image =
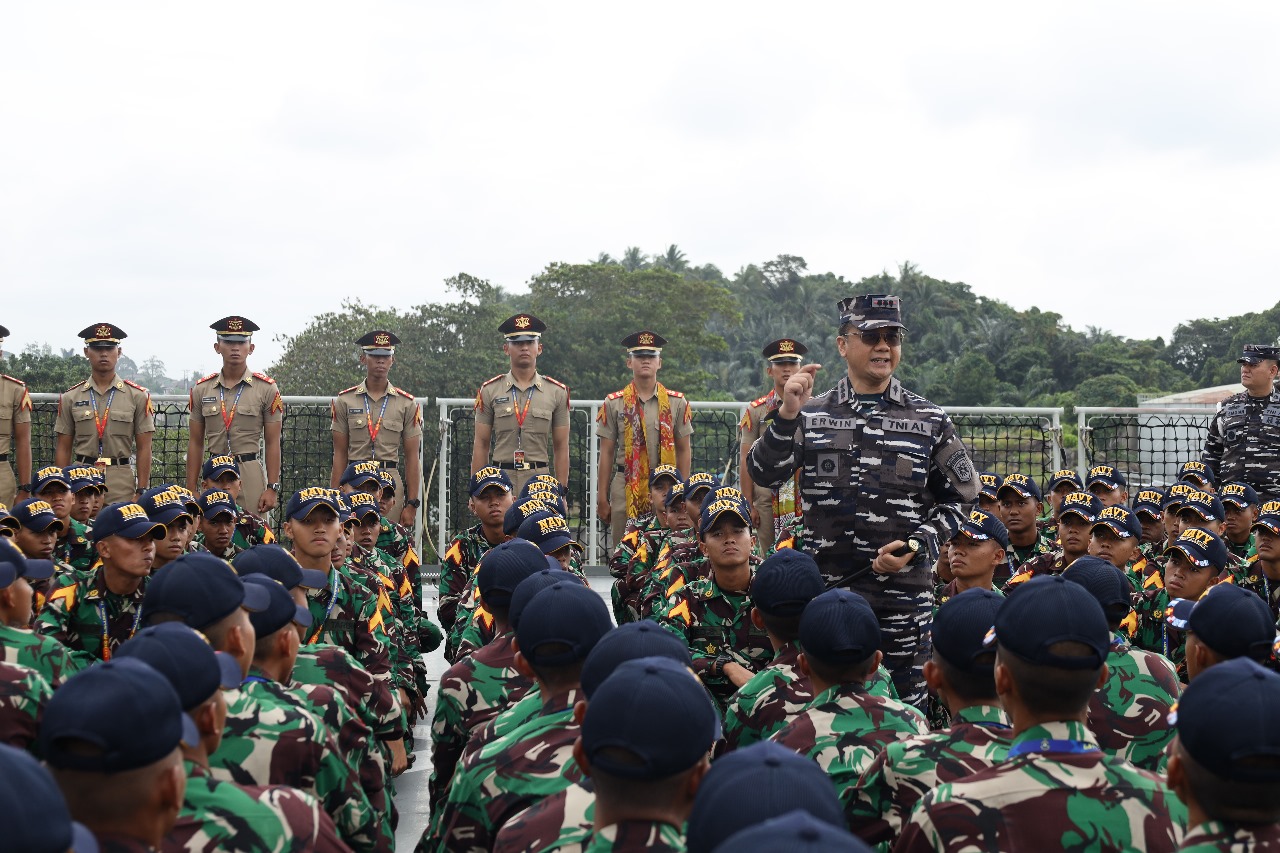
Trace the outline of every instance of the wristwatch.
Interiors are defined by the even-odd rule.
[[[281,483],[277,482],[267,484],[267,488],[275,492],[278,496],[281,490]]]
[[[421,500],[417,498],[411,499],[406,499],[405,504],[407,506],[415,509],[420,508],[422,504]]]

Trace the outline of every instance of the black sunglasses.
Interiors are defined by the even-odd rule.
[[[900,328],[890,328],[850,333],[845,337],[858,336],[866,346],[875,346],[882,340],[890,346],[898,346],[905,336]]]

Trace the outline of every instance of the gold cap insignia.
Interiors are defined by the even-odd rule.
[[[518,329],[525,329],[530,327],[531,322],[529,317],[521,315],[515,319],[514,324]]]
[[[654,343],[654,336],[651,334],[646,332],[639,335],[638,340],[639,344],[645,346],[652,346]]]

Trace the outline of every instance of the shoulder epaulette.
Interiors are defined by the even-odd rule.
[[[766,394],[749,403],[749,407],[752,407],[764,405],[767,401],[769,397],[769,394]]]
[[[685,396],[682,392],[671,390],[666,391],[670,397],[683,398]]]
[[[269,384],[276,384],[274,379],[264,373],[258,372],[252,372],[252,376],[260,380]]]
[[[567,391],[569,391],[568,386],[561,382],[551,377],[543,375],[542,378],[550,383]]]
[[[339,395],[348,393],[356,391],[359,387],[358,383],[357,385],[350,387],[339,392]]]
[[[210,381],[214,379],[219,375],[215,372],[203,377],[198,380],[196,384],[199,384]]]
[[[503,378],[507,374],[500,374],[483,382],[481,386],[482,388],[490,384]]]
[[[412,401],[414,398],[412,394],[404,390],[399,388],[394,388],[395,392],[399,395]]]
[[[127,385],[135,389],[143,392],[149,394],[148,389],[134,382],[127,379],[121,379]]]
[[[3,374],[0,375],[4,379],[13,382],[19,385],[26,385],[23,381],[11,376]]]
[[[87,384],[89,380],[87,379],[79,382],[75,384],[67,389],[62,393],[68,393],[77,389]]]
[[[618,390],[608,395],[606,398],[608,400],[618,399],[622,397],[624,392],[623,390]]]

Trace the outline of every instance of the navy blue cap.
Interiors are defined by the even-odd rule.
[[[517,532],[518,537],[531,542],[539,547],[543,554],[550,555],[567,546],[578,544],[572,537],[566,520],[559,514],[548,511],[533,514],[522,522]]]
[[[71,491],[77,494],[86,489],[99,490],[99,484],[96,476],[97,468],[81,464],[77,464],[63,468],[64,475],[67,479]]]
[[[659,465],[652,469],[649,478],[649,485],[651,489],[660,479],[666,478],[673,483],[681,482],[678,469],[675,465],[667,464]]]
[[[47,466],[34,472],[30,486],[30,493],[34,496],[38,496],[49,486],[53,484],[59,484],[70,490],[70,482],[62,468],[55,466]]]
[[[1214,652],[1226,658],[1245,657],[1264,662],[1270,655],[1276,640],[1276,624],[1266,603],[1253,592],[1229,583],[1222,583],[1211,587],[1199,600],[1178,599],[1171,603],[1172,611],[1168,619],[1171,626],[1190,630],[1205,645]]]
[[[815,598],[805,607],[799,624],[798,637],[800,645],[806,655],[820,662],[835,665],[856,663],[866,659],[880,649],[881,633],[878,621],[868,602],[862,596],[844,589],[837,588],[825,592]]]
[[[547,503],[540,498],[531,496],[514,502],[504,515],[503,526],[504,535],[514,536],[525,519],[535,513],[542,511],[557,512],[557,508]]]
[[[1042,495],[1037,483],[1024,474],[1015,472],[1006,476],[997,491],[997,495],[1005,489],[1011,489],[1023,499],[1032,498],[1038,501],[1042,500]]]
[[[687,825],[687,844],[689,853],[710,853],[736,832],[802,808],[825,823],[843,828],[846,824],[834,783],[824,770],[814,761],[772,741],[763,741],[731,752],[714,762],[699,786]]]
[[[1004,482],[1004,478],[993,472],[981,472],[979,475],[980,491],[980,495],[993,499],[997,499],[999,489]]]
[[[351,461],[344,470],[340,478],[340,485],[349,485],[356,489],[370,482],[379,483],[378,473],[381,467],[379,462],[375,460]]]
[[[267,606],[266,594],[259,589],[247,587],[227,562],[206,552],[193,552],[181,556],[163,567],[153,575],[144,597],[143,610],[145,614],[171,613],[180,617],[187,625],[198,630],[205,629],[242,607],[251,612],[261,610]]]
[[[1080,585],[1090,592],[1103,609],[1109,620],[1113,622],[1127,614],[1131,607],[1131,599],[1132,587],[1124,572],[1109,562],[1098,557],[1087,555],[1078,558],[1068,566],[1062,575],[1066,580]]]
[[[1132,502],[1133,512],[1140,516],[1145,514],[1157,520],[1161,517],[1164,496],[1161,491],[1153,489],[1146,489],[1138,491]]]
[[[1254,530],[1260,527],[1280,537],[1280,501],[1269,501],[1263,504],[1258,518],[1252,526]]]
[[[183,516],[194,519],[188,508],[185,494],[177,491],[171,487],[165,486],[146,490],[137,503],[143,507],[151,521],[161,524],[168,525]]]
[[[17,531],[21,526],[17,519],[11,514],[8,507],[0,502],[0,536],[8,536]]]
[[[803,809],[796,810],[739,831],[715,848],[715,853],[777,853],[782,850],[791,853],[870,853],[873,849],[860,839],[845,830],[818,819]]]
[[[734,498],[719,498],[709,501],[702,507],[698,528],[701,534],[707,534],[721,518],[727,515],[736,516],[746,528],[751,529],[751,520],[750,505],[741,497]]]
[[[74,823],[62,793],[47,769],[28,753],[10,746],[0,744],[0,801],[10,805],[6,816],[5,849],[30,853],[97,853],[99,848],[91,832],[83,824]]]
[[[215,651],[203,635],[182,623],[168,622],[142,629],[118,648],[116,659],[135,658],[149,665],[166,678],[177,694],[184,711],[190,712],[205,703],[219,690],[239,687],[243,678],[239,662],[230,654]]]
[[[51,505],[45,500],[41,498],[28,498],[15,504],[9,512],[21,527],[37,532],[43,532],[51,526],[56,526],[59,533],[63,531],[66,525],[57,516]]]
[[[1069,469],[1060,469],[1053,474],[1049,479],[1045,488],[1045,491],[1051,492],[1061,485],[1066,484],[1072,484],[1074,491],[1084,491],[1084,484],[1079,475],[1075,470]]]
[[[1202,520],[1222,522],[1225,520],[1225,509],[1221,501],[1216,494],[1196,490],[1187,495],[1180,509],[1178,510],[1179,514],[1186,512],[1192,512]]]
[[[139,539],[144,537],[161,538],[166,535],[165,527],[151,520],[142,506],[132,502],[122,502],[108,505],[101,509],[95,518],[91,533],[94,543],[100,542],[109,536],[116,535],[129,539]]]
[[[1198,568],[1212,568],[1220,570],[1225,567],[1229,559],[1229,553],[1225,544],[1218,535],[1204,528],[1189,528],[1182,531],[1178,538],[1165,549],[1164,554],[1168,556],[1175,551],[1182,553],[1192,565]]]
[[[272,578],[262,574],[250,574],[242,578],[246,591],[260,589],[267,599],[266,607],[258,611],[250,611],[249,618],[257,637],[261,640],[294,623],[303,627],[310,627],[313,620],[308,608],[296,603],[289,591],[280,583]]]
[[[958,534],[979,542],[993,540],[1003,549],[1008,550],[1009,546],[1009,540],[1007,528],[1001,520],[992,514],[975,509],[971,511],[967,519],[961,524]]]
[[[1280,347],[1265,345],[1251,345],[1243,346],[1241,355],[1236,362],[1241,364],[1258,365],[1263,359],[1280,360]]]
[[[232,565],[238,575],[261,574],[272,578],[289,590],[299,586],[310,589],[323,589],[328,585],[329,579],[328,573],[323,571],[303,568],[289,551],[276,544],[259,544],[242,551],[233,558]]]
[[[934,650],[953,667],[965,673],[992,672],[993,662],[980,663],[975,659],[992,650],[984,642],[994,622],[996,613],[1004,601],[1003,597],[993,591],[979,588],[970,588],[950,598],[939,607],[933,621],[932,638]]]
[[[376,497],[372,494],[361,492],[356,492],[342,496],[352,516],[362,522],[371,515],[381,518],[380,511]]]
[[[525,606],[541,590],[560,582],[585,584],[584,580],[576,574],[564,570],[554,557],[545,557],[549,565],[541,570],[520,580],[510,595],[508,622],[512,629],[517,628]]]
[[[200,494],[197,500],[201,515],[206,519],[211,521],[224,514],[230,514],[233,519],[238,515],[238,508],[231,494],[224,490],[215,487]]]
[[[27,558],[19,549],[4,538],[0,536],[0,588],[7,588],[20,577],[30,580],[43,580],[52,576],[54,568],[53,562],[49,560]]]
[[[233,455],[217,455],[206,458],[201,469],[201,480],[215,481],[225,473],[234,473],[238,479],[240,474],[238,462]]]
[[[1181,747],[1200,765],[1222,779],[1237,782],[1274,784],[1280,780],[1280,726],[1275,725],[1275,709],[1280,706],[1280,676],[1245,658],[1236,658],[1211,667],[1198,675],[1182,693],[1169,721],[1176,728]]]
[[[1213,468],[1198,460],[1190,460],[1182,464],[1178,470],[1177,479],[1181,481],[1190,479],[1198,483],[1212,487],[1216,485],[1216,476]]]
[[[146,767],[171,754],[182,742],[194,747],[200,740],[194,721],[184,713],[177,693],[164,676],[142,661],[128,657],[99,663],[72,676],[55,692],[46,705],[39,735],[40,749],[48,764],[58,769],[110,774]],[[88,744],[96,749],[86,750],[81,745]]]
[[[667,494],[664,500],[664,507],[669,508],[676,504],[684,502],[686,500],[684,482],[677,482],[672,485]]]
[[[392,332],[384,330],[376,330],[367,333],[359,338],[355,342],[367,356],[392,356],[396,345],[400,343],[400,339]]]
[[[209,328],[215,331],[219,341],[230,342],[246,342],[251,340],[252,333],[260,329],[253,321],[238,315],[232,315],[218,320],[211,324]]]
[[[866,294],[843,299],[836,304],[839,315],[839,327],[850,325],[861,332],[887,327],[896,327],[905,328],[901,321],[901,305],[899,296],[884,294]]]
[[[608,609],[596,592],[581,584],[564,582],[555,584],[538,592],[523,609],[520,624],[516,630],[516,640],[521,654],[533,666],[562,666],[584,660],[595,645],[613,627]]]
[[[1252,506],[1258,506],[1260,501],[1259,496],[1252,486],[1244,482],[1232,482],[1224,485],[1219,492],[1220,498],[1223,504],[1231,504],[1238,508],[1242,509]]]
[[[788,616],[800,614],[809,602],[825,591],[825,583],[816,561],[809,554],[789,548],[781,548],[765,559],[757,569],[749,590],[753,605],[763,613],[776,616]]]
[[[467,492],[471,497],[475,497],[486,488],[493,486],[499,487],[508,492],[512,492],[512,484],[506,472],[495,466],[489,466],[478,469],[470,478]]]
[[[546,324],[535,316],[527,313],[521,313],[508,318],[501,323],[498,329],[507,342],[527,342],[539,340],[542,332],[546,331]]]
[[[607,633],[598,641],[585,660],[580,679],[580,684],[587,698],[591,699],[596,689],[624,662],[641,658],[664,657],[687,667],[693,666],[688,645],[650,618],[625,624]]]
[[[1086,488],[1090,489],[1098,483],[1109,489],[1127,486],[1127,480],[1123,472],[1113,466],[1107,465],[1096,465],[1090,468],[1086,481]]]
[[[1091,528],[1105,527],[1121,538],[1132,538],[1140,540],[1142,536],[1142,530],[1141,523],[1134,511],[1122,506],[1117,505],[1104,508],[1097,516]]]
[[[719,479],[716,475],[706,472],[696,472],[691,474],[684,484],[686,498],[704,489],[714,490],[720,488],[720,483]]]
[[[1092,523],[1100,512],[1102,508],[1100,500],[1095,496],[1087,492],[1073,492],[1064,496],[1059,511],[1059,519],[1069,513],[1073,514],[1083,519],[1087,522]]]
[[[534,474],[523,486],[520,493],[521,497],[526,497],[533,492],[539,491],[552,490],[558,498],[563,492],[563,486],[554,475],[548,474]]]
[[[592,767],[613,776],[641,780],[660,780],[690,769],[707,757],[720,735],[719,714],[702,683],[686,664],[664,657],[643,657],[624,661],[592,692],[581,729],[582,748]],[[629,760],[619,760],[621,752]]]
[[[290,498],[285,510],[285,517],[291,520],[307,518],[317,508],[326,507],[338,515],[342,509],[338,499],[339,493],[335,490],[325,487],[308,487],[297,492]]]
[[[1172,509],[1176,512],[1185,502],[1188,496],[1197,491],[1191,484],[1179,482],[1171,485],[1166,490],[1161,504],[1162,510],[1168,510]]]
[[[379,481],[381,485],[383,494],[385,497],[388,491],[395,495],[396,487],[395,481],[390,472],[385,469],[380,468],[378,475]]]
[[[1101,606],[1087,589],[1058,575],[1036,577],[1018,586],[997,611],[993,630],[988,640],[1020,658],[1033,664],[1071,670],[1096,669],[1106,663],[1111,637],[1107,620]],[[1093,653],[1077,657],[1060,656],[1050,650],[1054,644],[1070,641],[1086,645]]]
[[[351,509],[350,505],[347,500],[348,495],[344,495],[339,491],[332,489],[334,502],[336,506],[339,523],[343,526],[359,524],[359,520]]]
[[[512,593],[524,579],[543,570],[546,566],[543,554],[537,547],[523,539],[513,539],[499,544],[490,549],[482,556],[477,572],[477,587],[483,601],[487,604],[499,607],[507,607],[511,602]]]

